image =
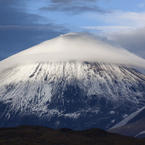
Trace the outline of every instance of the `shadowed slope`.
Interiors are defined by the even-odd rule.
[[[52,62],[48,63],[43,63],[27,65],[24,65],[5,70],[5,72],[0,73],[0,111],[1,111],[0,118],[0,126],[5,127],[21,125],[44,125],[49,127],[53,126],[55,128],[62,128],[85,129],[94,127],[97,128],[107,129],[123,119],[124,115],[128,115],[145,105],[145,76],[128,67],[113,64],[78,62]]]
[[[129,136],[141,137],[145,137],[145,107],[144,107],[138,111],[133,113],[125,119],[123,120],[108,131],[113,132]]]

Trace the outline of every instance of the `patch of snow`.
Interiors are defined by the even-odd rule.
[[[77,119],[80,115],[80,113],[67,113],[69,114],[64,114],[65,117],[74,118],[72,119]]]
[[[111,123],[115,123],[115,120],[111,120]]]
[[[120,122],[116,124],[116,125],[109,129],[111,129],[118,128],[124,126],[125,125],[136,116],[143,110],[145,109],[145,107],[142,108],[135,112],[130,115],[126,118]]]
[[[141,132],[136,135],[135,137],[137,137],[141,135],[145,134],[145,130]]]
[[[128,114],[124,114],[123,117],[124,119],[128,117]]]
[[[115,114],[115,111],[111,111],[109,112],[111,115]]]

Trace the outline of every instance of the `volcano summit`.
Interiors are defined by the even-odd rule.
[[[41,125],[49,127],[58,128],[86,129],[95,127],[104,129],[108,129],[145,105],[145,76],[133,68],[145,68],[145,60],[121,48],[117,48],[107,43],[92,36],[74,33],[70,33],[47,41],[10,57],[0,62],[0,127],[4,127],[22,125]]]

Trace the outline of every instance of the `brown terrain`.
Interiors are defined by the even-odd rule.
[[[145,139],[139,139],[131,137],[128,137],[112,133],[109,133],[105,131],[98,129],[91,129],[83,131],[74,131],[70,129],[60,129],[56,130],[43,127],[27,126],[20,126],[22,127],[10,128],[4,128],[0,129],[0,145],[145,145]]]

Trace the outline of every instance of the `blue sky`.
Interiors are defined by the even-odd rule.
[[[125,26],[138,27],[139,24],[133,25],[132,22],[136,21],[135,16],[136,15],[142,16],[141,15],[142,13],[144,17],[145,15],[145,11],[144,13],[145,7],[145,0],[93,0],[80,0],[82,4],[76,4],[77,2],[78,1],[74,0],[75,2],[65,4],[67,3],[63,0],[58,2],[51,3],[50,0],[48,3],[48,0],[44,0],[40,2],[35,2],[35,0],[30,0],[27,4],[27,12],[33,14],[37,14],[43,17],[46,20],[41,20],[38,22],[42,24],[46,24],[50,22],[51,21],[55,23],[63,25],[72,31],[86,31],[82,29],[86,26],[88,27],[95,26],[111,26],[115,25],[120,26]],[[84,10],[81,10],[77,12],[74,12],[76,11],[70,8],[72,7],[76,7],[79,5],[84,6]],[[94,7],[98,8],[98,11],[92,10],[91,9],[87,11],[86,8],[90,8]],[[118,17],[122,15],[123,18],[123,16],[129,17],[125,19]],[[86,4],[88,6],[85,8]],[[114,21],[114,16],[116,16]],[[63,9],[68,9],[69,10],[65,10]],[[70,1],[72,0],[68,0],[66,1]]]
[[[72,32],[89,32],[99,36],[103,37],[108,40],[135,53],[140,56],[145,58],[145,42],[144,38],[145,34],[145,0],[40,0],[1,0],[0,3],[0,60],[5,58],[18,52],[41,42],[52,38],[57,36],[61,34]]]

